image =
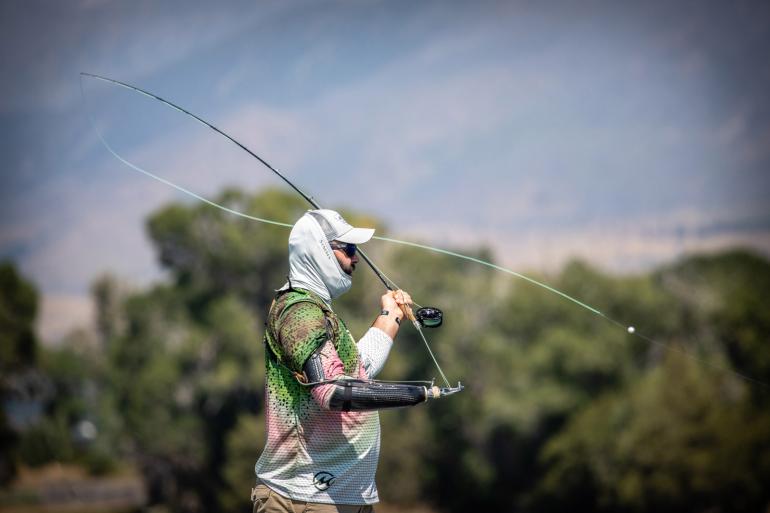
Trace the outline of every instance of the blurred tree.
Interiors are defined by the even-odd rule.
[[[759,299],[767,288],[769,262],[745,251],[731,251],[720,254],[687,258],[652,275],[664,296],[656,302],[667,310],[659,313],[652,332],[671,349],[657,343],[647,349],[663,362],[619,389],[597,398],[570,419],[565,429],[549,440],[540,457],[548,471],[528,500],[531,508],[547,511],[567,502],[577,502],[589,509],[608,511],[755,511],[768,507],[770,495],[763,484],[770,480],[770,420],[766,406],[768,386],[740,378],[730,371],[731,364],[742,365],[761,377],[768,352],[757,343],[768,335],[767,310]]]
[[[235,426],[228,434],[226,440],[226,463],[223,473],[224,485],[220,494],[220,503],[223,511],[247,511],[251,508],[250,491],[255,483],[253,468],[263,448],[265,437],[264,416],[246,413],[239,416]]]
[[[3,374],[27,366],[33,366],[36,362],[38,347],[37,339],[34,333],[34,324],[37,313],[38,303],[38,295],[33,285],[21,277],[17,272],[14,265],[9,262],[1,262],[0,267],[0,342],[0,370]]]
[[[262,407],[262,378],[261,319],[287,271],[286,252],[287,230],[263,225],[222,213],[205,205],[186,206],[172,205],[151,216],[147,226],[157,247],[161,262],[171,273],[173,284],[157,286],[146,292],[129,295],[124,303],[125,330],[105,329],[116,336],[109,342],[114,394],[130,443],[131,451],[145,471],[153,501],[170,505],[174,511],[217,511],[248,499],[248,489],[234,490],[233,472],[228,470],[230,456],[239,466],[247,457],[252,462],[239,470],[253,482],[250,471],[260,451],[254,450],[237,458],[227,448],[243,444],[244,420],[258,416]],[[218,202],[253,215],[292,222],[306,209],[294,196],[271,190],[252,196],[233,190],[224,192]],[[108,298],[109,287],[103,284],[95,289]]]
[[[512,510],[517,508],[520,497],[539,480],[536,463],[540,448],[553,434],[559,431],[570,415],[592,401],[600,391],[615,388],[636,372],[634,350],[625,340],[627,336],[615,327],[551,293],[517,280],[500,280],[496,274],[483,279],[470,280],[478,289],[469,296],[467,280],[457,296],[467,301],[464,315],[460,315],[462,339],[451,343],[463,353],[449,361],[461,361],[465,369],[454,371],[465,376],[468,387],[467,394],[440,405],[444,429],[434,437],[447,437],[455,455],[441,462],[442,468],[451,468],[452,472],[442,476],[433,495],[448,498],[443,506],[452,512],[472,508]],[[589,294],[610,302],[618,287],[615,281],[580,263],[572,263],[556,279],[540,278],[579,297]],[[451,492],[461,487],[470,487],[479,493],[459,497]],[[645,281],[628,279],[625,287],[648,287]]]
[[[683,321],[679,324],[689,331],[689,340],[694,340],[696,349],[724,353],[735,368],[751,377],[764,383],[770,383],[770,352],[767,347],[770,340],[770,310],[767,306],[766,294],[770,287],[770,261],[746,250],[733,250],[710,256],[695,256],[662,270],[657,275],[684,311]],[[761,387],[754,387],[754,399],[770,407],[770,395]]]
[[[126,320],[122,310],[124,300],[129,292],[128,287],[120,282],[117,278],[109,274],[105,274],[95,279],[91,287],[91,293],[96,313],[96,331],[102,351],[108,352],[109,348],[105,346],[109,341],[116,338],[125,332]]]
[[[103,453],[90,450],[91,443],[98,434],[94,431],[98,407],[97,384],[102,371],[100,367],[100,355],[93,351],[93,339],[89,346],[84,346],[82,341],[90,339],[84,332],[73,332],[59,346],[42,351],[39,370],[49,389],[42,403],[45,415],[23,432],[19,448],[21,461],[28,465],[37,466],[51,462],[68,463],[79,463],[93,471],[106,471],[111,465],[109,452]]]
[[[550,470],[539,484],[533,503],[546,512],[557,505],[578,500],[588,509],[600,511],[666,511],[689,512],[712,511],[759,511],[767,507],[769,495],[765,485],[770,479],[770,413],[752,408],[745,400],[745,384],[733,377],[715,375],[694,361],[679,354],[670,353],[664,365],[653,370],[627,390],[610,394],[596,401],[570,421],[566,430],[549,441],[542,455]]]
[[[37,409],[37,403],[43,399],[47,389],[44,381],[36,369],[39,351],[37,338],[34,332],[34,326],[38,305],[38,295],[34,286],[20,275],[13,264],[9,262],[1,262],[0,267],[0,448],[0,484],[6,483],[16,474],[19,437],[18,430],[28,422],[25,418],[16,419],[17,429],[13,428],[14,419],[10,415],[24,416],[23,412]]]
[[[284,228],[273,227],[235,216],[203,204],[188,205],[172,204],[151,216],[148,222],[149,234],[157,249],[160,263],[170,271],[176,284],[188,294],[193,311],[211,297],[222,294],[235,293],[254,309],[261,312],[270,304],[276,288],[283,284],[287,272],[286,253],[288,231]],[[225,206],[254,216],[292,223],[308,208],[303,199],[287,193],[271,189],[252,196],[237,190],[226,190],[215,201]]]

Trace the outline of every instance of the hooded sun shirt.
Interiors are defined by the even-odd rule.
[[[289,281],[278,290],[285,290],[291,287],[309,290],[319,296],[328,304],[334,299],[348,291],[352,284],[351,277],[343,271],[332,250],[321,227],[311,214],[306,213],[294,226],[289,236]]]

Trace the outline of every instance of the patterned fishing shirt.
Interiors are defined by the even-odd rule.
[[[315,294],[294,288],[279,294],[268,316],[265,340],[266,368],[266,445],[255,467],[258,481],[284,496],[301,501],[338,504],[369,504],[378,502],[375,474],[380,450],[380,428],[378,412],[374,411],[341,412],[322,409],[319,391],[322,387],[312,387],[300,384],[293,373],[302,373],[304,364],[314,351],[326,344],[330,334],[345,376],[364,379],[373,377],[361,360],[356,343],[343,322]]]

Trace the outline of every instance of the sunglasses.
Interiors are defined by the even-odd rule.
[[[356,254],[357,248],[356,244],[348,243],[344,243],[337,241],[331,241],[330,244],[333,250],[340,250],[344,252],[350,259]]]

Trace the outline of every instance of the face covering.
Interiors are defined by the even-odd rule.
[[[293,227],[289,237],[289,281],[280,290],[285,290],[289,287],[307,289],[320,297],[327,303],[348,291],[353,283],[351,277],[342,270],[318,222],[310,214],[305,214]]]

